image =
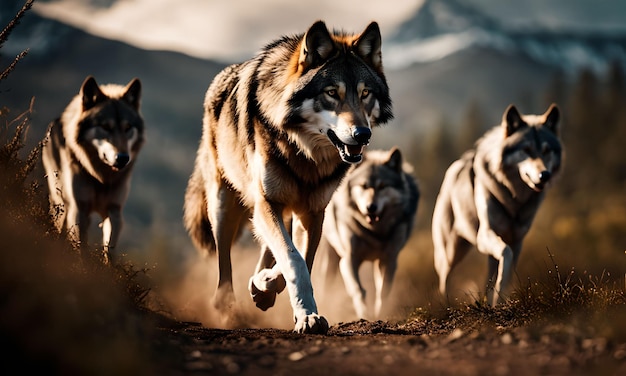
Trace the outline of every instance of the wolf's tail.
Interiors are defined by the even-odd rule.
[[[212,231],[212,227],[208,217],[206,196],[202,176],[198,168],[195,168],[189,180],[185,194],[184,207],[184,213],[183,217],[185,226],[195,246],[199,250],[205,250],[210,253],[216,251],[215,242]]]

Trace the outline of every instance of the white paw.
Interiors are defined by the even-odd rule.
[[[284,290],[286,286],[285,278],[280,274],[276,274],[273,269],[264,269],[249,279],[249,290],[253,300],[258,308],[264,311],[268,309],[274,305],[276,297],[276,295]]]
[[[317,314],[311,314],[301,317],[296,317],[296,321],[294,331],[295,332],[303,334],[325,334],[329,331],[329,326],[328,322],[324,317]]]

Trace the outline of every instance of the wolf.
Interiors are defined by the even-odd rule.
[[[90,224],[90,215],[95,212],[101,216],[105,263],[118,261],[116,249],[123,224],[122,210],[129,192],[132,172],[137,157],[144,143],[144,121],[140,111],[141,81],[135,77],[125,86],[116,84],[98,85],[93,76],[88,76],[82,84],[78,95],[73,98],[60,117],[50,123],[44,142],[42,158],[48,184],[50,207],[57,229],[79,242],[80,248],[84,250],[88,243],[88,232]]]
[[[504,111],[501,124],[493,128],[477,141],[474,149],[467,152],[458,160],[452,163],[445,174],[435,205],[432,221],[432,231],[435,269],[439,277],[439,291],[445,294],[449,274],[473,246],[488,257],[487,294],[488,303],[495,306],[500,300],[504,290],[508,285],[520,254],[523,240],[530,228],[548,188],[561,171],[564,160],[564,149],[559,137],[559,108],[553,103],[543,115],[521,115],[513,104]]]
[[[205,251],[216,250],[219,273],[213,304],[223,312],[234,305],[230,251],[244,218],[250,218],[254,234],[261,244],[261,252],[255,273],[249,280],[248,288],[257,307],[265,311],[274,305],[276,294],[287,288],[295,321],[294,331],[300,333],[327,333],[329,323],[318,311],[312,288],[310,273],[320,239],[325,207],[350,165],[361,161],[364,147],[369,143],[373,127],[392,119],[391,101],[382,63],[380,27],[373,21],[359,35],[328,29],[323,21],[317,21],[304,33],[280,38],[268,44],[253,58],[226,68],[213,79],[205,97],[202,135],[193,170],[185,192],[184,223],[196,248]]]
[[[356,314],[361,318],[370,318],[365,299],[365,292],[359,277],[359,268],[366,261],[372,261],[374,265],[374,278],[376,294],[374,309],[374,317],[379,318],[383,308],[383,304],[391,289],[397,265],[397,258],[409,238],[414,226],[420,194],[416,180],[412,175],[413,166],[404,161],[400,149],[394,147],[389,150],[371,150],[366,152],[361,163],[353,166],[334,194],[326,210],[320,247],[321,269],[328,279],[333,277],[339,267],[348,294],[352,299]]]

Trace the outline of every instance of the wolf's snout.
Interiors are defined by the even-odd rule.
[[[126,166],[130,160],[130,158],[129,154],[125,153],[118,153],[116,156],[115,165],[113,165],[117,168],[121,168],[120,169]]]
[[[361,145],[365,145],[368,144],[371,136],[371,130],[367,127],[355,127],[352,133],[352,137]]]
[[[545,170],[546,171],[542,171],[539,175],[539,178],[541,183],[547,183],[551,178],[551,174],[549,171]]]
[[[372,203],[367,206],[367,214],[365,215],[367,222],[371,224],[377,222],[381,219],[380,218],[378,214],[377,215],[378,207],[376,203]]]

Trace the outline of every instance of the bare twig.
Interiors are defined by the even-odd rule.
[[[9,23],[0,33],[0,49],[8,38],[10,34],[13,30],[19,23],[21,19],[28,10],[33,6],[34,0],[27,0],[20,10],[16,15]]]
[[[27,0],[20,10],[16,15],[9,23],[0,33],[0,50],[4,44],[13,30],[19,23],[21,19],[28,10],[31,9],[34,0]],[[25,49],[19,54],[15,58],[9,66],[5,69],[0,72],[0,81],[4,80],[10,73],[14,69],[18,62],[22,59],[27,55],[29,50]]]
[[[0,81],[6,78],[9,74],[15,67],[18,62],[28,54],[29,50],[30,49],[26,49],[16,56],[15,58],[9,66],[1,72],[0,73]]]

